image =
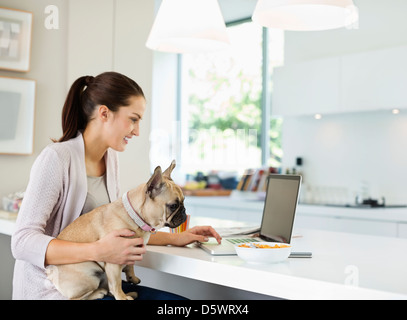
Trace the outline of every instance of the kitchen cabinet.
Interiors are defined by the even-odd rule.
[[[297,208],[294,229],[315,229],[339,232],[390,237],[407,238],[407,208],[380,208],[368,209],[322,206],[324,205],[311,205],[299,204]],[[239,221],[260,226],[263,209],[263,201],[250,201],[225,197],[186,197],[185,204],[188,214],[197,217],[215,218],[219,220],[228,220]]]
[[[407,108],[407,46],[401,46],[378,50],[308,61],[276,68],[273,74],[272,115],[291,116],[337,113],[398,109]]]
[[[407,108],[407,46],[406,46],[342,56],[341,91],[341,110],[345,112],[348,111],[363,111],[402,108]]]
[[[398,226],[398,237],[407,239],[407,223],[399,223]]]
[[[196,217],[203,217],[220,220],[239,221],[255,225],[260,225],[262,217],[262,206],[259,206],[258,203],[254,203],[236,206],[232,204],[227,197],[223,198],[213,197],[207,198],[207,197],[200,198],[186,197],[185,203],[187,214]]]
[[[309,61],[274,69],[273,76],[272,114],[289,116],[306,114],[323,113],[330,113],[337,112],[340,106],[340,58],[329,58],[325,59]]]
[[[355,219],[345,218],[338,216],[328,216],[308,215],[298,214],[296,218],[296,227],[301,228],[324,230],[339,232],[343,232],[378,236],[397,237],[398,233],[398,227],[397,223],[391,222],[375,221],[371,221],[364,219]]]
[[[370,235],[392,237],[407,238],[407,212],[407,208],[373,208],[369,209],[337,207],[329,207],[321,205],[299,205],[296,217],[296,226],[302,228],[307,228],[334,231]]]

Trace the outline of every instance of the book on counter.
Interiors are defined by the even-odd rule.
[[[253,192],[260,191],[266,191],[266,184],[267,176],[271,173],[276,173],[279,171],[275,168],[271,167],[264,167],[266,168],[250,169],[246,169],[235,190],[244,191],[249,191]]]

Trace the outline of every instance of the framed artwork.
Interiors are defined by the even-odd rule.
[[[31,40],[33,15],[29,12],[18,10],[2,8],[0,6],[0,69],[12,70],[13,71],[27,72],[30,68],[30,62]]]
[[[33,153],[34,127],[35,93],[36,82],[32,80],[14,78],[0,77],[0,154],[29,155]]]

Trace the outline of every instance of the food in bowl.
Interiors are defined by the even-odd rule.
[[[272,246],[265,244],[249,243],[247,244],[243,244],[239,245],[239,247],[244,248],[250,248],[267,249],[284,248],[290,247],[289,245],[281,244],[276,244],[273,246]]]
[[[287,244],[283,243],[273,242],[248,242],[250,243],[237,244],[235,247],[237,255],[242,259],[248,262],[259,263],[274,263],[281,262],[287,259],[291,252],[291,246]]]

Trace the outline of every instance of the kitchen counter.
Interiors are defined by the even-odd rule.
[[[343,217],[383,221],[400,222],[407,223],[407,207],[395,208],[387,207],[379,208],[364,208],[346,207],[325,205],[299,204],[297,208],[297,214],[308,214],[330,216],[342,215]],[[248,200],[225,197],[186,197],[186,206],[190,205],[193,206],[204,206],[208,208],[218,208],[244,210],[262,213],[264,202],[260,200]]]
[[[313,258],[291,258],[282,263],[274,264],[255,264],[247,263],[236,256],[212,256],[193,245],[181,248],[177,247],[147,246],[147,252],[142,261],[135,265],[186,278],[197,280],[285,299],[407,299],[407,281],[405,275],[407,268],[407,239],[403,239],[379,237],[313,230],[299,230],[296,234],[301,236],[292,240],[293,251],[312,251]]]
[[[249,264],[235,256],[214,257],[193,245],[181,248],[177,247],[147,246],[147,253],[137,265],[149,269],[153,272],[170,274],[193,281],[200,281],[275,297],[289,299],[407,299],[407,281],[405,275],[407,268],[407,239],[392,238],[317,230],[295,229],[292,243],[294,251],[312,251],[313,255],[311,259],[290,259],[278,264]],[[245,226],[240,222],[197,217],[191,220],[191,225],[207,223],[217,227],[216,222],[223,221],[222,227],[233,225]],[[11,235],[15,224],[15,220],[0,219],[0,233]],[[398,216],[397,210],[392,218],[404,219]]]

